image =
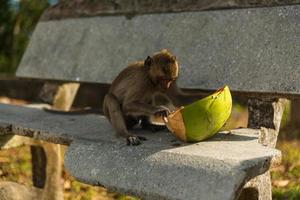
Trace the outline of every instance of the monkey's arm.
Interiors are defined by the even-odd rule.
[[[122,109],[125,115],[138,116],[146,116],[150,117],[152,115],[160,115],[160,113],[165,112],[166,112],[166,108],[161,106],[155,106],[138,101],[132,101],[124,104],[123,105]]]
[[[132,134],[128,132],[127,128],[121,108],[117,98],[112,94],[109,93],[105,96],[104,101],[103,108],[104,114],[109,120],[116,131],[117,135],[122,137],[126,139],[127,143],[127,145],[140,145],[142,140],[146,140],[146,138],[139,136],[132,135]]]
[[[177,85],[175,81],[170,87],[169,91],[167,93],[168,95],[171,99],[173,103],[177,106],[182,106],[187,105],[206,96],[207,96],[207,92],[198,91],[196,92],[185,92],[180,89]]]

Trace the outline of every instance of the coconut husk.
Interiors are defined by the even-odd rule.
[[[186,131],[184,122],[183,117],[181,111],[183,108],[183,107],[174,112],[169,115],[167,116],[169,117],[164,118],[165,123],[168,129],[177,137],[181,140],[184,141],[186,141]]]
[[[184,123],[181,111],[184,108],[183,107],[179,108],[170,114],[166,117],[164,118],[157,116],[151,116],[150,120],[152,124],[159,125],[166,125],[169,130],[177,137],[181,140],[184,141],[186,141],[186,132]]]

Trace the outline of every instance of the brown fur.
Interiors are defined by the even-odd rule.
[[[182,103],[185,98],[192,95],[182,93],[176,85],[175,81],[178,75],[178,64],[176,60],[176,57],[166,50],[162,50],[151,57],[148,56],[144,62],[137,62],[130,65],[123,70],[119,74],[112,83],[108,93],[105,97],[103,107],[104,114],[108,118],[118,135],[126,139],[128,145],[137,145],[141,143],[141,140],[145,140],[145,138],[133,135],[127,131],[141,119],[148,119],[152,115],[157,115],[161,116],[166,115],[175,108],[171,100],[177,100],[177,103]],[[199,94],[195,96],[199,99]]]

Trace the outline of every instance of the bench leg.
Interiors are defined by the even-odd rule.
[[[60,85],[58,88],[57,94],[55,96],[53,100],[53,106],[56,110],[57,109],[64,111],[69,111],[71,107],[76,95],[80,85],[77,83],[67,83]]]
[[[44,143],[43,145],[47,158],[46,177],[45,186],[43,192],[43,196],[42,200],[63,200],[63,194],[62,173],[62,163],[61,152],[61,148],[59,144]]]
[[[62,162],[60,145],[51,143],[41,142],[39,146],[31,146],[32,162],[33,186],[43,189],[39,199],[44,200],[63,200],[63,190],[61,177],[62,173]]]
[[[33,168],[33,182],[34,186],[39,188],[43,188],[42,200],[63,200],[63,186],[61,178],[62,172],[62,165],[61,150],[60,145],[56,144],[47,143],[41,142],[39,146],[31,146],[32,162]],[[75,98],[77,91],[79,87],[79,84],[75,83],[58,84],[46,83],[40,93],[40,99],[48,103],[52,103],[54,108],[66,111],[70,109]]]
[[[32,178],[33,186],[34,186],[38,188],[44,188],[45,184],[46,176],[46,170],[47,161],[46,154],[42,146],[32,146],[34,145],[30,146],[32,163]]]
[[[272,198],[272,188],[270,176],[270,172],[269,171],[265,173],[252,179],[245,185],[243,190],[239,198],[239,200],[271,200]]]
[[[248,115],[249,113],[248,122],[248,128],[260,129],[259,142],[265,146],[275,148],[279,131],[282,116],[284,108],[285,100],[283,99],[249,99],[248,104]],[[272,188],[270,175],[269,171],[249,181],[245,186],[239,198],[241,200],[272,200],[272,194],[271,190]]]
[[[80,85],[79,83],[66,83],[62,84],[54,83],[45,83],[39,95],[39,99],[44,102],[47,103],[52,104],[54,108],[60,110],[64,111],[68,111],[71,107],[72,105]]]

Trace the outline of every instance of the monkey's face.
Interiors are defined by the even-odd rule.
[[[178,75],[178,64],[176,60],[176,57],[174,56],[166,50],[162,50],[162,51],[156,54],[152,57],[148,56],[144,64],[148,69],[149,71],[149,75],[151,80],[158,89],[164,92],[170,87],[171,83],[177,79]]]
[[[173,82],[177,79],[178,75],[178,66],[177,62],[172,62],[174,63],[169,63],[164,65],[160,65],[152,66],[151,72],[152,70],[153,79],[152,79],[157,86],[159,90],[160,90],[164,92],[168,90],[172,83]]]

